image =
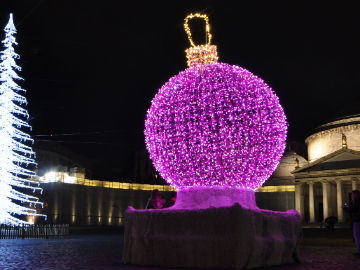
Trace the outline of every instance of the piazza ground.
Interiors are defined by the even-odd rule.
[[[167,268],[128,266],[122,264],[123,236],[121,229],[117,228],[105,228],[101,229],[97,228],[93,231],[89,228],[86,230],[73,230],[69,237],[60,239],[50,239],[0,240],[0,266],[2,270],[19,269],[25,270],[32,269],[63,269],[80,270],[84,269],[91,270],[140,269],[172,269],[176,270],[181,268]],[[350,270],[360,269],[360,258],[356,258],[351,254],[355,251],[355,245],[352,240],[350,229],[336,229],[333,233],[318,229],[304,229],[304,237],[301,244],[300,251],[302,262],[301,264],[268,267],[263,269],[275,270],[280,269],[318,269],[335,270],[333,269]]]

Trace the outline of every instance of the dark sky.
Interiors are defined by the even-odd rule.
[[[133,151],[144,147],[144,118],[152,98],[160,87],[172,76],[186,68],[185,50],[189,44],[183,28],[183,19],[190,12],[202,11],[209,14],[213,37],[213,44],[217,44],[220,61],[241,66],[262,78],[275,90],[286,112],[290,126],[288,140],[304,141],[314,127],[335,116],[360,113],[360,41],[359,37],[360,19],[356,5],[325,2],[321,3],[298,1],[116,1],[32,0],[22,1],[1,1],[0,22],[2,28],[6,25],[9,12],[13,12],[17,29],[18,53],[22,56],[18,63],[24,68],[20,75],[26,80],[20,84],[27,90],[28,108],[32,118],[33,134],[37,140],[54,140],[79,153],[105,162],[111,160],[115,167],[130,166],[134,158]],[[195,31],[195,39],[199,40],[203,37],[201,31]],[[49,134],[74,134],[48,137]]]

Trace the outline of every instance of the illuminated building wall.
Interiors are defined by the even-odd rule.
[[[71,174],[64,172],[49,172],[39,178],[41,185],[44,189],[42,199],[45,200],[45,208],[39,211],[48,214],[48,222],[53,223],[67,223],[75,225],[122,225],[124,212],[129,205],[138,208],[144,208],[149,197],[153,189],[158,189],[163,192],[168,193],[174,189],[169,186],[157,185],[151,185],[131,183],[93,180],[85,178],[85,173],[73,169]]]
[[[129,205],[139,209],[144,208],[153,189],[159,189],[163,194],[165,198],[170,198],[170,192],[175,191],[171,186],[116,182],[93,180],[84,178],[85,175],[81,173],[74,173],[70,175],[65,172],[50,172],[40,178],[41,186],[44,190],[41,199],[45,203],[45,207],[39,211],[47,214],[48,218],[47,222],[54,223],[67,223],[73,225],[108,225],[121,226],[123,222],[124,213]],[[256,193],[257,203],[259,207],[273,210],[286,210],[294,208],[294,197],[295,185],[281,185],[279,186],[267,186],[259,188]],[[42,221],[40,219],[35,222]]]
[[[124,213],[129,204],[136,208],[144,208],[151,191],[107,188],[79,185],[59,183],[47,183],[42,185],[44,190],[42,199],[46,200],[47,206],[42,210],[48,214],[48,222],[53,223],[66,223],[74,225],[122,225]]]
[[[308,158],[309,162],[314,161],[333,152],[342,148],[343,142],[343,135],[345,135],[347,144],[347,148],[355,150],[360,151],[360,116],[351,116],[345,118],[330,122],[325,124],[318,127],[316,132],[310,136],[305,141],[308,147]]]

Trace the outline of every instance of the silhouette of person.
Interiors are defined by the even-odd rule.
[[[355,252],[354,254],[355,256],[360,257],[360,191],[358,190],[353,190],[351,195],[352,201],[352,202],[349,206],[345,205],[344,204],[343,209],[351,215],[353,222],[353,236],[356,244],[357,250],[356,254]]]
[[[157,189],[154,189],[152,192],[152,194],[147,203],[146,208],[147,209],[162,209],[164,206],[166,202],[166,201],[162,196],[161,192]]]

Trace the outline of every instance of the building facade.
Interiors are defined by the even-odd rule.
[[[295,169],[292,173],[295,178],[295,207],[301,214],[303,222],[310,223],[321,222],[330,216],[336,216],[339,222],[345,222],[349,221],[349,215],[344,215],[342,207],[345,202],[349,202],[351,191],[357,189],[360,178],[360,116],[356,115],[338,119],[320,126],[316,129],[314,133],[306,139],[308,150],[309,164]]]
[[[161,191],[166,200],[170,199],[175,189],[167,185],[157,185],[110,181],[105,181],[86,179],[84,171],[74,168],[69,172],[49,172],[39,178],[43,191],[40,200],[44,202],[45,208],[38,208],[39,212],[46,214],[48,218],[46,222],[53,223],[67,223],[73,225],[85,226],[92,225],[109,225],[120,226],[123,224],[123,220],[126,209],[130,206],[139,209],[144,209],[148,200],[151,195],[152,190],[157,189]],[[256,192],[256,199],[259,207],[274,210],[285,210],[294,208],[294,196],[295,188],[294,184],[288,183],[288,184],[273,186],[269,185],[259,188]],[[29,221],[40,223],[45,221],[41,218],[35,220],[31,217]]]

